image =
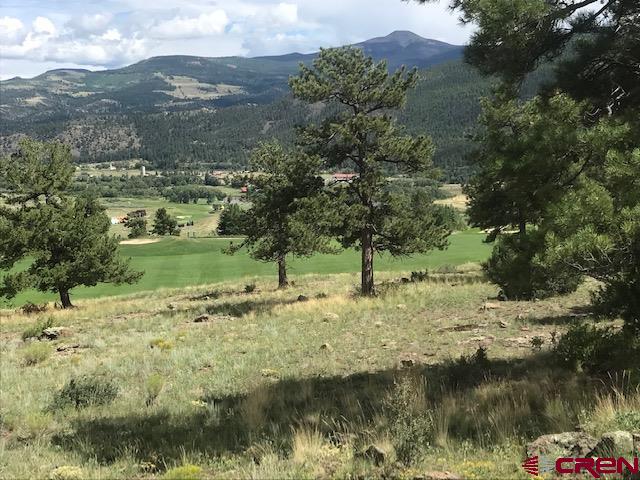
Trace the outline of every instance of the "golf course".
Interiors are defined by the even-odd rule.
[[[178,288],[234,280],[268,276],[276,277],[275,265],[255,261],[243,250],[232,256],[221,251],[232,241],[241,243],[242,239],[168,237],[152,243],[130,244],[121,245],[121,254],[125,257],[130,257],[133,268],[146,273],[137,284],[120,286],[102,284],[92,288],[82,287],[72,291],[73,298],[80,299],[121,295],[164,288]],[[477,263],[487,259],[492,246],[484,243],[485,235],[474,229],[453,234],[450,238],[448,249],[433,251],[423,255],[395,258],[385,254],[377,255],[375,260],[378,271],[407,272],[436,268],[449,265],[459,265],[471,262]],[[336,255],[319,254],[309,258],[295,258],[290,261],[291,280],[295,281],[297,275],[316,274],[328,274],[358,272],[360,267],[360,254],[355,250],[345,250]],[[57,300],[57,295],[30,290],[22,293],[12,301],[12,305],[18,306],[28,302],[38,303]]]

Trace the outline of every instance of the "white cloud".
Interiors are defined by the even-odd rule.
[[[105,30],[113,19],[113,15],[106,13],[97,13],[95,14],[84,14],[79,17],[74,17],[69,23],[69,27],[73,29],[91,33],[97,33]]]
[[[281,24],[295,24],[298,20],[298,6],[294,4],[284,3],[280,3],[273,8],[272,15],[277,22]]]
[[[217,10],[207,13],[203,13],[195,17],[186,17],[178,16],[168,20],[159,23],[151,29],[151,35],[155,38],[173,39],[180,38],[193,38],[204,37],[221,34],[229,22],[229,18],[224,10]]]
[[[8,16],[0,17],[0,41],[3,44],[10,44],[22,41],[24,37],[24,24],[20,19]]]
[[[100,39],[107,41],[120,41],[122,38],[122,36],[118,29],[114,28],[108,30],[100,36]]]
[[[50,19],[42,16],[38,16],[32,23],[33,30],[36,34],[51,35],[55,35],[56,31],[56,27]]]

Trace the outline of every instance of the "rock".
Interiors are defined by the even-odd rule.
[[[407,308],[408,307],[404,304],[398,304],[396,307],[397,309],[402,310],[406,310]]]
[[[385,459],[387,455],[385,451],[375,445],[371,445],[362,453],[362,457],[368,460],[373,462],[374,464],[378,466],[384,463]]]
[[[328,322],[334,320],[339,320],[340,316],[332,312],[328,312],[324,314],[323,321]]]
[[[430,472],[426,472],[422,478],[426,480],[464,480],[460,476],[454,473],[447,471],[437,472],[439,471],[432,471]]]
[[[600,457],[628,456],[634,453],[634,437],[630,432],[624,431],[616,431],[604,433],[594,450],[593,454]]]
[[[272,369],[262,369],[260,374],[264,377],[269,378],[276,378],[276,379],[280,377],[280,373],[276,370]]]
[[[79,343],[74,345],[59,345],[56,349],[57,352],[63,352],[68,350],[79,349],[80,347]]]
[[[297,299],[298,302],[305,302],[309,300],[307,296],[303,295],[299,295]]]
[[[527,457],[541,456],[570,457],[588,457],[598,443],[598,440],[583,432],[563,432],[565,433],[550,434],[541,436],[527,445],[526,450]]]
[[[174,310],[177,308],[177,305],[173,303],[171,303],[167,305],[167,307],[168,309],[173,311]]]
[[[501,307],[501,305],[497,303],[485,302],[481,308],[481,310],[488,311],[486,310],[491,310],[500,309]]]
[[[377,328],[381,328],[383,326],[383,322],[379,321],[378,321],[374,323],[374,326]]]
[[[201,323],[208,322],[210,318],[209,315],[205,314],[199,316],[194,319],[194,323]]]
[[[499,324],[500,328],[507,328],[509,327],[509,323],[505,321],[500,321]]]
[[[71,336],[71,332],[68,328],[62,327],[51,327],[43,330],[39,338],[41,339],[54,340],[63,337],[67,337]]]
[[[409,368],[415,366],[416,362],[412,359],[402,359],[400,362],[402,367],[407,368]]]
[[[333,349],[330,344],[326,343],[325,343],[320,346],[320,350],[326,351],[329,352],[333,351]]]

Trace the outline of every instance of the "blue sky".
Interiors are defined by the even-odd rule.
[[[454,15],[447,9],[446,1],[426,6],[394,0],[119,0],[2,0],[0,7],[0,79],[18,76],[30,77],[54,68],[77,67],[96,69],[119,67],[156,55],[183,54],[209,56],[250,56],[287,53],[294,51],[309,52],[325,47],[353,43],[399,30],[410,30],[423,36],[455,44],[467,43],[472,28],[461,26]]]

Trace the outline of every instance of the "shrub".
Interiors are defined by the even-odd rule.
[[[37,364],[42,362],[48,358],[51,354],[51,348],[48,344],[39,342],[35,342],[25,347],[21,352],[23,360],[23,365],[29,366]]]
[[[194,465],[187,464],[182,466],[173,468],[166,471],[162,478],[166,480],[199,480],[202,476],[202,468],[198,466]]]
[[[28,302],[22,306],[20,310],[24,313],[22,314],[28,315],[36,313],[42,313],[46,311],[47,310],[47,306],[46,304],[38,305],[31,302]]]
[[[61,466],[56,468],[51,472],[49,476],[49,480],[82,480],[86,478],[85,474],[81,468],[74,466]]]
[[[152,405],[156,400],[165,384],[165,379],[159,374],[153,374],[147,378],[145,386],[146,386],[146,400],[145,402],[147,406]]]
[[[248,293],[253,293],[256,289],[256,285],[254,284],[247,284],[249,285],[245,285],[244,290],[245,293],[250,294]]]
[[[559,261],[549,262],[540,252],[544,252],[544,233],[539,231],[534,231],[525,235],[504,235],[499,238],[488,261],[482,266],[489,280],[500,286],[504,295],[509,299],[529,300],[535,298],[545,298],[556,295],[571,293],[577,289],[582,280],[582,276],[566,265]]]
[[[389,429],[398,459],[404,463],[408,463],[415,459],[417,453],[428,446],[433,433],[433,421],[432,413],[427,407],[425,386],[422,379],[415,378],[408,375],[401,378],[395,383],[393,388],[388,394],[383,403],[385,411],[389,420]]]
[[[156,348],[162,351],[167,351],[172,349],[174,345],[173,344],[170,340],[166,340],[161,338],[156,338],[158,339],[153,339],[150,343],[150,347],[152,348]]]
[[[52,404],[52,409],[56,410],[64,408],[68,406],[73,406],[78,409],[96,405],[105,405],[111,403],[116,397],[118,393],[118,387],[113,381],[102,377],[88,375],[70,379],[60,391],[55,394]]]
[[[426,271],[413,271],[411,272],[410,281],[414,283],[427,281],[429,277],[429,273],[428,270],[424,270]]]
[[[615,422],[619,429],[627,431],[636,432],[640,431],[640,411],[622,411],[620,412],[616,412],[615,417]]]
[[[610,327],[600,327],[584,324],[575,324],[559,339],[554,349],[554,353],[558,361],[571,368],[577,369],[581,368],[590,373],[605,373],[629,369],[633,371],[640,369],[640,338],[629,335],[624,331],[614,329]]]
[[[54,326],[54,321],[52,317],[44,319],[39,319],[35,325],[29,327],[23,331],[22,336],[22,340],[25,341],[31,338],[39,338],[42,334],[45,329],[50,328]]]

